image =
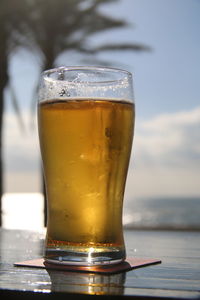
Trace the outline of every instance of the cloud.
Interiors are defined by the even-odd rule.
[[[30,111],[23,110],[22,114],[25,126],[25,130],[23,131],[20,129],[16,114],[10,111],[4,115],[3,147],[3,156],[4,178],[4,192],[41,192],[41,186],[42,188],[41,179],[41,167],[39,146],[37,129],[36,120],[36,115],[32,120],[30,116]],[[31,122],[35,125],[31,127]]]
[[[135,163],[136,167],[148,164],[149,165],[155,165],[177,167],[184,167],[189,165],[194,167],[198,165],[200,167],[200,106],[190,111],[167,114],[163,114],[147,121],[139,121],[136,124],[136,132],[134,142],[134,153],[136,158]]]
[[[40,156],[39,151],[39,145],[38,140],[37,127],[35,126],[31,129],[30,123],[31,119],[30,118],[30,113],[25,111],[23,113],[23,117],[25,125],[25,130],[20,130],[20,128],[17,120],[16,115],[10,112],[10,113],[5,114],[4,119],[3,151],[4,161],[4,166],[7,172],[20,172],[25,171],[28,173],[35,172],[38,168]]]
[[[150,197],[173,196],[200,196],[200,187],[199,183],[200,173],[200,106],[190,111],[167,114],[162,114],[146,121],[136,121],[135,137],[133,144],[133,150],[127,183],[126,196],[130,203],[134,197]]]

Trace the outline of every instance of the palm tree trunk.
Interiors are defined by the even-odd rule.
[[[4,90],[8,82],[8,71],[7,73],[8,67],[7,56],[2,54],[1,52],[0,69],[0,227],[2,224],[2,205],[3,185],[3,166],[2,147],[3,127],[3,122],[4,104]]]
[[[44,198],[44,226],[47,226],[47,193],[45,183],[43,172],[43,169],[42,172],[42,190]],[[53,52],[52,54],[49,47],[49,52],[47,57],[46,55],[46,62],[43,67],[43,70],[47,70],[53,68],[54,62],[53,56],[54,58]]]

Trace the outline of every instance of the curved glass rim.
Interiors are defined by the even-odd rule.
[[[128,71],[123,69],[117,68],[108,67],[92,66],[63,66],[55,68],[54,68],[43,71],[42,74],[45,80],[52,81],[61,81],[65,82],[69,84],[78,84],[76,83],[83,84],[89,84],[93,85],[100,84],[111,84],[122,83],[125,81],[131,80],[132,78],[132,73]],[[77,82],[65,80],[56,79],[49,77],[50,74],[57,73],[60,71],[79,71],[77,70],[88,71],[98,71],[110,73],[120,73],[125,75],[127,75],[119,79],[108,80],[96,81],[83,81]]]

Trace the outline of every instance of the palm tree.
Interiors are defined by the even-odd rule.
[[[71,50],[87,54],[94,54],[101,51],[116,50],[134,50],[136,51],[149,50],[149,47],[139,44],[125,43],[105,44],[95,47],[89,45],[88,38],[100,32],[107,30],[124,27],[128,25],[124,20],[115,19],[100,12],[99,7],[103,4],[119,1],[117,0],[95,0],[91,1],[87,0],[45,0],[26,0],[29,7],[29,13],[26,20],[28,27],[27,29],[28,37],[26,46],[33,51],[34,48],[41,57],[41,69],[48,69],[53,67],[56,60],[61,53]]]
[[[23,14],[24,7],[23,0],[18,0],[14,1],[10,0],[1,0],[0,3],[0,227],[1,225],[1,200],[3,192],[3,172],[2,149],[2,134],[3,124],[4,102],[4,96],[5,88],[9,86],[9,75],[8,71],[9,63],[9,59],[12,54],[18,45],[16,37],[16,31],[19,26],[21,18]],[[21,125],[22,121],[17,101],[12,89],[10,87],[11,96],[12,102],[13,100],[13,105],[18,117]]]
[[[1,197],[3,193],[2,139],[4,103],[4,94],[5,88],[9,86],[9,76],[8,71],[9,59],[18,46],[26,47],[32,52],[34,51],[40,59],[41,70],[52,68],[55,64],[56,60],[60,54],[72,50],[84,54],[88,54],[92,57],[97,53],[101,51],[128,50],[140,51],[149,49],[148,47],[140,44],[123,43],[107,44],[102,44],[95,47],[89,44],[88,39],[94,35],[110,29],[122,28],[128,25],[125,21],[116,19],[101,13],[99,9],[103,4],[119,1],[117,0],[28,0],[1,0],[0,3],[0,211],[1,209]],[[13,102],[20,124],[22,122],[18,105],[12,89],[10,89]],[[0,226],[1,224],[1,212],[0,214]]]
[[[117,0],[95,0],[91,1],[87,0],[27,0],[26,3],[28,9],[28,13],[25,17],[26,29],[26,39],[23,40],[24,45],[29,49],[36,52],[39,56],[41,60],[41,71],[43,70],[52,68],[55,64],[55,62],[59,55],[65,52],[66,54],[71,50],[76,51],[80,53],[93,55],[99,52],[106,51],[123,50],[131,50],[138,51],[149,50],[149,47],[141,44],[134,43],[128,43],[102,44],[95,47],[89,44],[88,38],[98,33],[111,29],[122,28],[128,25],[124,20],[115,19],[100,12],[99,8],[104,4],[119,1]],[[46,214],[45,216],[45,224],[46,222]]]

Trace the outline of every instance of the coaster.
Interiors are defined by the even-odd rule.
[[[138,268],[161,263],[161,260],[157,259],[135,258],[130,257],[125,260],[125,261],[118,264],[114,264],[99,266],[80,266],[68,265],[52,264],[44,262],[44,259],[42,258],[25,261],[19,262],[14,263],[14,266],[21,267],[27,267],[42,268],[49,269],[66,271],[85,272],[94,273],[109,274],[113,274],[132,270]]]

